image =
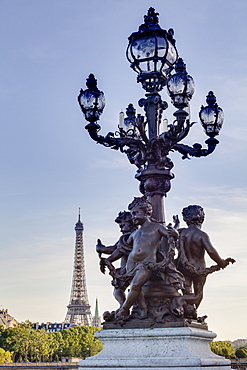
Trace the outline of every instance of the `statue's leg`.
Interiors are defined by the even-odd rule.
[[[184,286],[183,294],[185,295],[193,293],[192,292],[192,278],[188,276],[184,275],[185,279]]]
[[[119,302],[120,306],[122,306],[126,298],[125,294],[123,290],[124,289],[116,288],[115,288],[113,292],[114,298]]]
[[[148,309],[147,311],[147,306],[145,301],[145,297],[143,292],[141,288],[141,290],[140,293],[136,301],[137,304],[140,310],[140,314],[139,319],[144,319],[147,317]]]
[[[148,270],[140,268],[141,269],[137,270],[135,275],[132,281],[128,295],[117,316],[118,317],[123,317],[127,315],[130,308],[138,299],[140,296],[142,300],[142,286],[148,281],[151,276],[152,272]]]
[[[194,291],[195,295],[199,295],[199,297],[195,305],[196,305],[196,308],[198,308],[203,298],[203,288],[206,281],[206,276],[198,276],[193,278],[193,283]]]

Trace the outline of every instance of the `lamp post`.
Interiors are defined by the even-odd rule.
[[[150,216],[161,223],[165,223],[164,208],[163,201],[171,186],[173,163],[168,154],[173,151],[179,152],[183,158],[207,156],[214,151],[219,141],[215,138],[219,133],[223,123],[223,110],[217,105],[215,95],[211,90],[206,97],[207,105],[200,108],[199,117],[207,138],[205,149],[198,142],[190,146],[182,143],[193,125],[189,116],[189,105],[194,92],[194,80],[186,71],[186,65],[176,49],[173,30],[163,30],[158,23],[158,13],[150,7],[138,32],[131,33],[127,50],[127,58],[132,68],[137,74],[137,82],[142,84],[145,94],[139,101],[139,106],[144,108],[145,115],[137,114],[133,104],[129,104],[125,113],[120,111],[118,130],[115,134],[110,132],[105,136],[99,134],[101,128],[98,122],[104,107],[104,94],[98,89],[95,77],[91,74],[87,80],[87,90],[81,90],[78,99],[81,109],[89,123],[85,127],[93,140],[105,146],[125,153],[130,163],[137,166],[136,178],[140,181],[140,191],[146,197],[137,197],[129,205],[133,230],[130,225],[126,226],[122,220],[121,237],[113,247],[105,247],[99,239],[96,249],[100,256],[100,268],[104,274],[106,266],[113,279],[114,295],[121,306],[115,311],[106,311],[103,316],[105,320],[103,330],[97,336],[104,344],[103,350],[94,358],[84,360],[80,365],[80,370],[88,368],[123,368],[128,369],[141,368],[166,369],[219,368],[230,369],[229,361],[214,357],[209,350],[209,342],[215,337],[214,333],[207,331],[206,316],[197,317],[197,309],[202,299],[206,276],[234,262],[232,258],[222,259],[212,245],[207,234],[200,229],[204,219],[203,207],[196,205],[191,205],[183,209],[183,218],[188,227],[179,230],[179,235],[175,230],[156,223]],[[166,87],[175,109],[173,122],[169,123],[164,118],[162,126],[162,114],[169,104],[159,94]],[[204,259],[205,250],[217,264],[207,268]],[[121,258],[121,268],[116,270],[112,263]],[[110,254],[109,258],[102,258],[101,254]],[[178,256],[175,262],[175,249],[177,249]]]
[[[216,138],[222,126],[224,117],[222,109],[218,107],[214,94],[211,90],[206,97],[207,106],[202,106],[199,115],[203,127],[208,138],[205,142],[207,146],[204,150],[199,142],[191,146],[180,143],[188,134],[194,122],[190,122],[188,111],[190,101],[194,92],[194,82],[192,77],[187,73],[185,64],[182,58],[178,57],[178,52],[175,45],[174,32],[171,28],[167,31],[159,26],[158,14],[154,8],[150,8],[144,18],[144,23],[140,26],[138,31],[130,35],[126,54],[131,67],[137,74],[137,82],[141,83],[143,88],[146,92],[145,97],[139,100],[139,106],[144,108],[145,115],[137,114],[132,104],[128,106],[125,118],[123,112],[120,113],[119,130],[116,134],[110,132],[105,136],[98,134],[101,128],[98,122],[105,105],[104,93],[97,89],[97,82],[93,74],[90,74],[87,80],[87,90],[81,90],[78,99],[81,109],[89,123],[85,126],[91,138],[98,143],[125,153],[131,163],[137,166],[136,178],[140,181],[140,190],[152,204],[153,210],[153,216],[157,221],[165,223],[164,206],[163,201],[171,186],[170,180],[175,177],[171,171],[174,165],[168,156],[170,151],[178,151],[184,158],[206,156],[213,152],[218,142]],[[173,114],[175,118],[173,122],[167,125],[166,131],[161,132],[162,113],[168,106],[167,102],[162,100],[160,93],[165,86],[176,110]]]

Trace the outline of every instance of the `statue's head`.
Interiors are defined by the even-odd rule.
[[[198,226],[202,224],[204,220],[205,216],[205,215],[204,211],[202,207],[198,205],[190,205],[187,207],[183,208],[182,212],[183,218],[184,221],[189,225],[193,224]]]
[[[131,212],[123,211],[121,213],[120,211],[117,217],[116,216],[115,222],[118,223],[122,233],[125,233],[134,231],[136,228],[136,226],[134,225],[132,217]]]
[[[145,212],[145,214],[149,217],[151,217],[152,213],[152,204],[144,197],[135,197],[133,201],[129,204],[128,208],[131,212],[132,211],[137,208],[140,209]]]
[[[116,223],[121,223],[123,221],[131,221],[132,219],[131,213],[126,211],[121,211],[123,212],[119,212],[119,213],[115,220]]]

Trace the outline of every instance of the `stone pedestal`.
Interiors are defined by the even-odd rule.
[[[197,370],[201,369],[216,370],[231,370],[230,361],[220,356],[215,355],[209,348],[209,344],[217,335],[209,331],[190,327],[178,327],[174,328],[133,329],[103,330],[95,334],[104,344],[103,350],[98,354],[85,360],[80,361],[79,366],[79,370],[89,369],[106,370],[128,369],[129,370],[146,370],[150,369],[155,370]]]

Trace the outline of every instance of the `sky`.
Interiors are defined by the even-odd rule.
[[[156,0],[90,0],[0,0],[1,59],[0,64],[1,130],[0,157],[1,185],[0,230],[0,308],[9,308],[9,313],[19,321],[48,322],[60,322],[64,320],[69,301],[72,279],[75,236],[74,226],[78,218],[78,208],[81,207],[81,219],[84,225],[84,247],[88,296],[93,314],[97,296],[100,314],[116,309],[118,305],[113,296],[110,276],[100,274],[95,246],[98,237],[106,245],[113,245],[120,236],[118,226],[114,221],[119,212],[127,209],[134,196],[140,196],[138,181],[134,178],[136,170],[122,153],[101,146],[92,141],[84,128],[86,124],[76,100],[81,87],[85,89],[85,80],[91,72],[96,75],[99,89],[105,91],[106,105],[100,121],[102,136],[117,129],[119,112],[132,103],[142,115],[143,109],[138,107],[138,101],[146,93],[136,81],[137,75],[130,67],[125,55],[129,35],[138,29],[149,7],[153,6],[159,14],[160,26],[165,29],[174,28],[179,55],[185,60],[188,73],[193,76],[196,88],[191,104],[191,119],[197,122],[183,143],[190,145],[196,142],[205,143],[206,137],[199,123],[198,113],[209,90],[213,90],[225,114],[224,125],[218,138],[220,142],[214,153],[207,157],[182,160],[180,153],[172,153],[171,157],[174,162],[172,188],[165,201],[166,221],[171,222],[173,214],[181,214],[182,208],[190,204],[199,204],[205,209],[206,217],[203,226],[222,258],[233,257],[237,263],[208,277],[204,292],[204,299],[198,310],[199,316],[206,315],[209,329],[217,334],[217,340],[233,340],[247,337],[246,316],[247,307],[246,244],[246,153],[247,45],[246,0],[178,0],[174,1]],[[171,123],[174,110],[165,89],[160,93],[170,106],[164,114]],[[207,258],[207,265],[214,262]]]

